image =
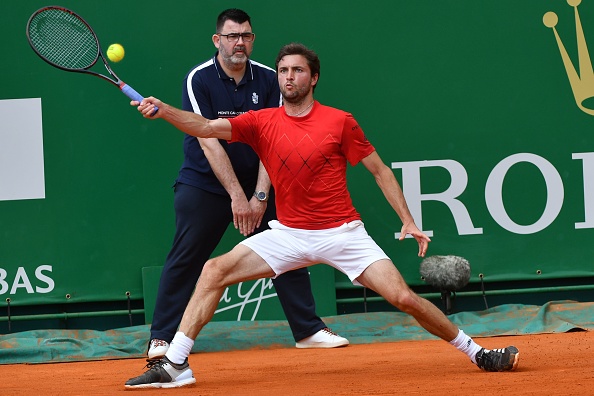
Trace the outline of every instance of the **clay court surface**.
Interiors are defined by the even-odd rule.
[[[190,355],[190,363],[197,381],[194,386],[163,390],[125,390],[123,384],[128,378],[141,374],[145,363],[143,359],[128,359],[65,363],[0,365],[0,392],[2,396],[25,395],[114,395],[118,394],[227,395],[444,395],[591,395],[594,391],[594,331],[577,331],[568,333],[476,338],[479,343],[489,349],[515,344],[520,350],[521,358],[518,370],[510,373],[488,373],[480,371],[463,355],[442,341],[405,341],[356,345],[330,350],[299,350],[295,348],[199,353]]]

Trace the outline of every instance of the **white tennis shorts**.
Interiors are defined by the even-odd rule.
[[[291,270],[319,263],[327,264],[346,274],[353,284],[360,285],[355,279],[370,265],[380,259],[390,259],[366,231],[363,222],[359,220],[353,221],[334,228],[319,230],[306,230],[287,227],[274,220],[269,222],[270,229],[245,239],[240,243],[250,248],[267,262],[277,276]]]

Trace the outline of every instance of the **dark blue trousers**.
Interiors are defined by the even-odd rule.
[[[176,216],[176,230],[173,245],[166,259],[160,281],[151,329],[151,339],[160,339],[171,342],[177,330],[182,317],[204,265],[222,238],[233,218],[230,197],[216,194],[185,184],[177,183],[175,187],[174,204]],[[294,337],[298,341],[314,334],[326,326],[315,311],[315,302],[313,297],[308,269],[302,268],[281,275],[272,281]],[[276,218],[276,212],[272,195],[261,225],[254,233],[260,232],[268,228],[268,221]]]

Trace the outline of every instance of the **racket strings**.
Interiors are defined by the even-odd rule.
[[[93,33],[84,22],[74,15],[58,9],[46,9],[35,16],[30,23],[29,32],[30,41],[39,54],[52,63],[64,68],[73,69],[86,69],[94,64],[98,55],[98,43]]]

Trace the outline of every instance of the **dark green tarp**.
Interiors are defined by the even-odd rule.
[[[149,325],[144,325],[104,331],[84,330],[37,330],[0,336],[0,364],[61,362],[142,357],[145,353],[149,334]],[[541,306],[509,304],[477,312],[463,312],[450,315],[450,319],[471,336],[478,337],[548,333],[560,333],[572,330],[594,330],[594,302],[582,303],[570,301],[556,301]],[[211,322],[206,326],[194,345],[193,352],[201,352],[292,347],[294,343],[286,321],[244,321],[240,322]],[[398,312],[378,312],[324,317],[325,322],[336,332],[348,338],[352,344],[432,339],[436,338],[422,329],[411,316]]]

